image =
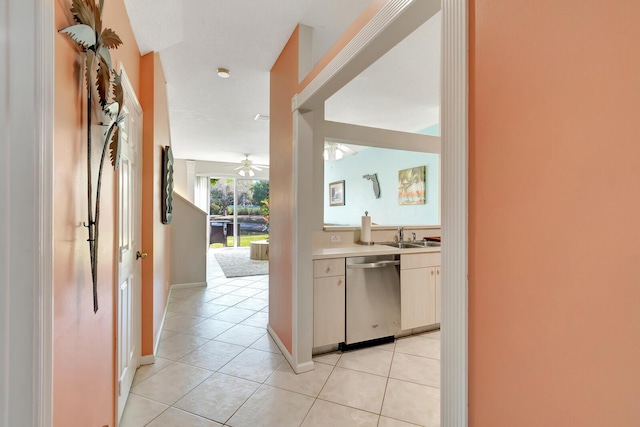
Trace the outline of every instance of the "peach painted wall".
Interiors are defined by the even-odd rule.
[[[270,85],[270,167],[270,197],[271,201],[270,234],[270,313],[269,323],[290,352],[292,351],[292,254],[291,247],[292,243],[293,191],[292,183],[293,141],[293,118],[291,108],[291,98],[307,86],[312,80],[369,21],[390,0],[372,0],[370,4],[327,53],[316,64],[302,82],[298,85],[299,27],[296,28],[271,70]]]
[[[153,355],[155,343],[158,339],[168,296],[171,274],[170,225],[162,224],[161,213],[162,147],[171,144],[170,140],[166,81],[158,53],[148,53],[141,58],[141,95],[140,100],[144,113],[143,135],[142,246],[149,256],[143,261],[142,276],[142,355]]]
[[[53,398],[54,427],[114,426],[115,397],[115,268],[115,175],[112,168],[106,167],[103,175],[99,255],[99,312],[93,313],[91,273],[87,230],[82,225],[87,219],[86,120],[86,99],[82,68],[84,62],[75,45],[67,36],[55,33],[55,49],[54,186],[54,308],[53,343],[54,347]],[[139,51],[128,20],[122,0],[115,0],[105,3],[103,22],[118,33],[125,44],[112,53],[115,66],[121,60],[132,82],[134,90],[138,91]],[[55,23],[57,30],[73,24],[70,12],[71,0],[56,0]],[[94,154],[100,145],[94,140]],[[96,131],[94,139],[102,134]]]
[[[269,256],[270,269],[269,316],[269,324],[289,351],[292,352],[292,245],[293,189],[292,185],[293,139],[293,120],[291,110],[291,98],[299,92],[298,77],[298,61],[299,31],[297,27],[271,70],[270,77],[270,184],[270,229],[269,238],[271,250]]]
[[[637,402],[640,388],[640,261],[640,192],[640,128],[636,125],[640,116],[640,4],[636,1],[520,1],[472,0],[470,18],[469,297],[469,412],[470,426],[640,426],[640,406]]]

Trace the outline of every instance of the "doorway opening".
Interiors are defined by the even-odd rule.
[[[468,8],[467,2],[460,0],[443,0],[441,6],[442,12],[442,79],[441,88],[442,188],[442,264],[444,273],[442,280],[442,398],[440,408],[442,425],[466,425],[468,402],[467,361],[468,357],[467,264],[468,244],[467,240],[468,190],[467,174],[468,166],[468,56],[467,52]],[[427,1],[390,0],[382,9],[339,54],[334,57],[292,100],[294,131],[294,170],[313,170],[314,162],[319,163],[322,153],[322,143],[330,124],[325,119],[325,101],[372,62],[373,51],[379,47],[382,51],[397,43],[401,33],[424,22],[422,9],[441,5]],[[294,239],[294,246],[300,250],[293,255],[294,275],[292,289],[293,309],[293,355],[297,366],[305,366],[310,355],[306,350],[311,346],[307,337],[313,323],[308,314],[314,298],[301,283],[307,282],[312,275],[311,246],[304,244],[305,233],[299,233]],[[301,230],[314,229],[313,202],[303,191],[297,201],[296,229]],[[317,189],[322,181],[322,173],[314,174],[314,183],[308,184],[306,177],[295,177],[294,188]],[[349,140],[353,130],[366,131],[366,127],[359,126],[343,133],[344,138],[334,138],[338,143]],[[377,136],[369,133],[368,138],[375,140]]]
[[[269,236],[269,180],[263,180],[236,178],[224,178],[208,177],[208,191],[209,235],[210,248],[249,247],[253,241],[267,241]]]

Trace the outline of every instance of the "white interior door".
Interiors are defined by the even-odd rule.
[[[116,390],[117,398],[118,422],[122,415],[136,370],[139,365],[140,351],[141,287],[141,251],[141,187],[142,111],[123,74],[123,84],[125,96],[124,109],[126,116],[121,134],[121,157],[118,172],[118,248],[117,331],[117,385]]]

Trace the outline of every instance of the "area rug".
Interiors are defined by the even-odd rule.
[[[227,248],[216,251],[214,255],[225,275],[228,278],[244,276],[265,275],[269,274],[269,262],[260,260],[250,260],[250,247],[234,249]]]

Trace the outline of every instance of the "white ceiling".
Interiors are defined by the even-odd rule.
[[[125,0],[134,33],[142,54],[152,51],[159,52],[167,80],[172,146],[176,158],[239,163],[247,152],[256,164],[269,164],[269,123],[254,120],[255,114],[269,114],[269,71],[299,22],[314,28],[314,56],[316,60],[325,52],[368,4],[370,0],[164,0]],[[327,102],[327,119],[401,130],[418,131],[438,121],[439,111],[440,27],[440,13]],[[215,75],[218,67],[230,68],[231,78],[223,79]]]
[[[325,118],[329,120],[379,128],[410,132],[418,132],[439,122],[440,108],[440,56],[441,11],[430,19],[325,102]]]

